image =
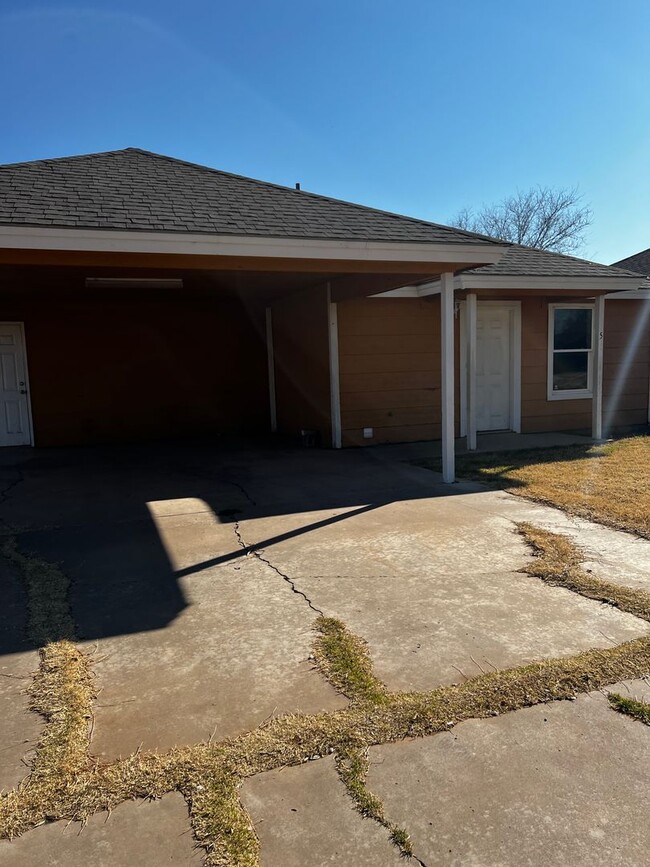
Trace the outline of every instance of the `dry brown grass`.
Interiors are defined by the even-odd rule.
[[[605,603],[650,622],[650,595],[646,592],[599,579],[581,568],[584,557],[578,547],[567,537],[523,522],[516,526],[537,556],[522,570],[553,585],[561,586],[591,599]]]
[[[69,579],[57,566],[46,561],[27,556],[18,550],[15,538],[11,537],[2,544],[2,555],[20,571],[27,595],[27,634],[37,648],[62,639],[75,640],[75,630],[68,601]]]
[[[14,837],[45,821],[61,819],[86,820],[92,813],[111,809],[128,799],[158,797],[174,789],[183,793],[190,805],[196,839],[205,846],[210,867],[258,867],[257,844],[251,822],[235,795],[242,780],[259,773],[309,761],[331,753],[342,754],[409,737],[422,737],[445,731],[465,719],[490,717],[543,702],[571,698],[622,680],[638,678],[650,674],[650,638],[640,638],[612,648],[592,650],[568,658],[547,660],[518,668],[481,675],[456,686],[444,687],[427,692],[389,693],[384,703],[374,705],[363,703],[330,713],[277,717],[264,726],[217,744],[204,744],[173,750],[166,754],[140,753],[104,766],[87,759],[86,768],[47,782],[32,777],[0,800],[0,837]],[[64,692],[50,698],[53,704],[64,702]]]
[[[495,484],[515,494],[560,508],[567,512],[613,527],[633,532],[645,538],[650,538],[650,436],[639,436],[620,440],[604,445],[566,447],[459,456],[457,464],[457,474],[491,484]],[[439,469],[434,461],[417,461],[418,465]]]
[[[390,693],[375,676],[365,643],[332,617],[316,620],[315,658],[327,678],[353,699],[346,708],[329,713],[279,716],[255,729],[219,743],[204,743],[160,753],[139,753],[105,765],[90,757],[88,724],[94,692],[89,657],[64,640],[49,644],[41,651],[41,666],[33,684],[33,705],[48,721],[37,751],[32,773],[17,789],[0,797],[0,837],[15,837],[44,822],[65,819],[87,820],[91,815],[136,798],[158,798],[171,791],[180,791],[188,802],[195,839],[205,849],[208,867],[259,867],[260,851],[253,825],[237,794],[242,781],[259,773],[304,763],[334,753],[340,774],[357,808],[389,829],[393,841],[405,855],[412,853],[408,834],[385,817],[383,806],[366,788],[367,748],[409,737],[423,737],[447,730],[464,720],[490,717],[543,702],[566,699],[621,681],[650,675],[650,637],[639,638],[605,650],[590,650],[567,658],[546,660],[504,671],[486,673],[457,685],[421,692]]]

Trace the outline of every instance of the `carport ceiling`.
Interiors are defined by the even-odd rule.
[[[83,293],[85,297],[114,298],[148,295],[155,297],[176,295],[187,297],[218,295],[226,297],[238,297],[248,302],[268,303],[277,298],[330,282],[334,300],[367,295],[430,279],[431,273],[385,273],[365,274],[345,272],[257,271],[235,270],[198,270],[145,268],[133,269],[85,266],[81,267],[61,266],[6,266],[0,266],[1,295],[31,294],[62,295]],[[136,289],[128,286],[86,287],[87,277],[122,278],[182,279],[182,288],[160,288],[154,284]]]

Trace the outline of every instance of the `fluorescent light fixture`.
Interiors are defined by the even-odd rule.
[[[136,289],[141,288],[164,289],[179,289],[183,287],[183,278],[155,278],[115,277],[86,277],[85,282],[86,288],[111,288]]]

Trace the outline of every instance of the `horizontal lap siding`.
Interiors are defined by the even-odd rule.
[[[650,311],[649,302],[606,300],[605,307],[603,385],[605,423],[613,428],[647,423],[650,358]],[[522,301],[522,432],[536,432],[591,429],[591,399],[569,400],[547,400],[548,301],[542,297]]]
[[[604,344],[604,417],[606,425],[614,427],[645,424],[648,420],[648,400],[650,365],[650,301],[606,300],[606,310]]]
[[[134,298],[123,293],[97,298],[87,291],[50,298],[44,293],[0,295],[0,320],[24,321],[36,446],[58,446],[264,431],[268,426],[268,399],[265,352],[260,333],[261,321],[236,302],[189,298],[180,293],[175,298]]]
[[[441,434],[440,307],[438,299],[371,298],[339,303],[338,308],[341,406],[343,445],[359,445],[439,439]],[[364,427],[373,427],[373,439],[363,439]]]
[[[339,304],[340,377],[343,442],[348,445],[439,439],[441,434],[440,351],[440,308],[438,299],[387,299],[358,300]],[[648,302],[606,300],[603,378],[605,421],[613,427],[643,424],[647,422],[650,357],[650,315]],[[522,298],[522,432],[591,430],[591,399],[548,401],[547,395],[548,325],[548,298]],[[456,419],[458,432],[459,406],[459,368],[457,351],[456,366]],[[374,439],[363,440],[363,427],[374,427]]]
[[[521,382],[522,395],[521,410],[521,428],[523,433],[557,431],[588,428],[591,424],[591,400],[570,400],[548,401],[547,395],[548,331],[548,299],[541,297],[523,300],[521,305],[522,331],[522,359]]]

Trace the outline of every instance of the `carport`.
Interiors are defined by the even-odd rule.
[[[488,239],[452,229],[229,174],[134,149],[6,166],[0,168],[0,323],[6,359],[3,389],[5,444],[69,445],[201,435],[278,432],[295,437],[307,429],[325,446],[341,447],[336,304],[441,277],[442,427],[446,479],[453,480],[454,386],[453,354],[454,274],[469,267],[497,261],[504,249]]]

